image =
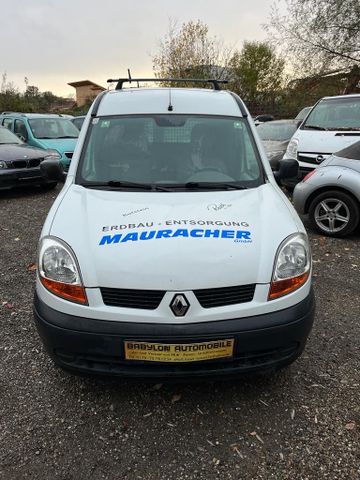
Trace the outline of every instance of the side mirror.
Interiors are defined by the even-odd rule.
[[[278,184],[283,179],[287,179],[295,177],[299,176],[298,175],[299,165],[297,160],[293,159],[283,159],[279,161],[279,168],[278,170],[274,172],[274,176]]]
[[[40,170],[43,176],[49,180],[54,181],[60,182],[64,182],[66,178],[66,174],[64,171],[63,166],[59,160],[55,159],[44,159],[40,164]]]

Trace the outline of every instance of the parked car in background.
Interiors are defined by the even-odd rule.
[[[72,123],[76,126],[76,128],[80,131],[84,121],[86,117],[85,115],[83,116],[78,116],[74,117],[71,119]]]
[[[256,126],[261,124],[265,122],[273,121],[276,118],[272,115],[268,114],[262,114],[255,117],[254,118],[254,122]]]
[[[290,139],[294,134],[301,123],[301,121],[291,119],[293,120],[279,120],[263,123],[257,127],[257,131],[262,141],[273,171],[278,170],[279,162],[283,157]]]
[[[59,158],[65,170],[68,169],[75,147],[79,133],[78,129],[75,127],[69,119],[57,114],[37,114],[33,113],[29,114],[10,112],[3,112],[0,116],[0,125],[5,127],[17,135],[18,137],[29,145],[47,150],[51,150],[53,155]]]
[[[298,120],[303,121],[309,113],[313,107],[311,106],[307,107],[305,107],[296,115],[295,120]]]
[[[322,163],[319,168],[311,172],[295,187],[293,199],[295,207],[300,214],[308,214],[312,226],[321,234],[338,237],[343,237],[352,233],[359,226],[360,210],[360,140],[354,144],[334,154]]]
[[[297,178],[286,180],[286,186],[293,186],[299,181],[308,173],[318,166],[332,154],[354,143],[360,139],[360,94],[325,97],[318,102],[312,109],[310,113],[295,133],[288,145],[284,158],[291,159],[297,159],[299,163],[299,173]]]
[[[46,158],[54,158],[50,153],[42,149],[28,146],[14,134],[5,127],[0,127],[0,190],[24,185],[33,184],[39,185],[44,189],[53,189],[57,184],[57,182],[47,180],[42,174],[40,170],[40,163]]]

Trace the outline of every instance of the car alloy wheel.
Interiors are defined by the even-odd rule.
[[[321,230],[327,231],[332,234],[339,232],[345,228],[348,224],[350,220],[350,213],[349,209],[346,204],[342,201],[338,199],[334,198],[329,198],[322,201],[316,206],[314,214],[315,216],[315,221]]]
[[[350,195],[344,192],[338,191],[328,191],[318,195],[312,202],[309,209],[309,218],[313,227],[321,233],[329,236],[342,237],[348,235],[354,231],[359,222],[359,206],[355,199]]]

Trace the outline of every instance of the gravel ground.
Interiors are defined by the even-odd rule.
[[[317,301],[317,311],[315,324],[303,356],[287,369],[275,375],[221,383],[166,385],[140,384],[110,380],[74,377],[55,368],[43,350],[32,320],[32,300],[35,273],[33,267],[38,237],[46,214],[58,191],[42,193],[33,188],[25,191],[0,192],[0,236],[1,240],[0,311],[0,479],[8,479],[152,479],[304,479],[360,479],[360,341],[360,295],[360,233],[346,240],[331,239],[311,234],[314,259],[314,282]]]

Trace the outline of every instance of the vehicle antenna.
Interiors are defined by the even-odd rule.
[[[168,111],[173,111],[172,101],[171,94],[171,89],[169,86],[169,102]]]

